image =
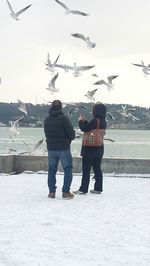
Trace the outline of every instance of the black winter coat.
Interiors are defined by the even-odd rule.
[[[75,132],[71,123],[69,119],[64,115],[62,111],[58,110],[51,110],[50,108],[49,115],[50,116],[47,116],[44,122],[44,130],[46,138],[47,148],[47,150],[65,150],[70,148],[70,144],[71,142],[75,137]]]

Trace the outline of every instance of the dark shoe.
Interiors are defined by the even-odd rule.
[[[79,195],[83,195],[88,194],[79,190],[76,191],[73,191],[73,193]]]
[[[55,192],[50,192],[48,195],[49,198],[55,198]]]
[[[101,191],[90,190],[90,193],[97,194],[101,194]]]
[[[74,194],[70,192],[63,192],[62,194],[62,198],[69,199],[73,199],[74,198]]]

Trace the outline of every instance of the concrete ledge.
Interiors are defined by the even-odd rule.
[[[9,173],[14,172],[14,157],[15,159],[14,155],[3,155],[5,156],[0,155],[0,172],[3,173]]]
[[[9,173],[14,172],[19,173],[23,172],[27,170],[32,171],[38,171],[43,170],[47,171],[48,169],[48,161],[47,156],[29,156],[11,155],[8,155],[4,156],[0,156],[0,172],[3,173]],[[113,172],[117,173],[138,174],[150,174],[150,160],[148,159],[128,159],[108,158],[103,158],[102,165],[102,169],[104,173],[113,173]],[[73,159],[73,172],[76,173],[81,173],[82,170],[81,157],[76,157],[74,158]],[[59,163],[58,171],[62,171],[62,167]]]

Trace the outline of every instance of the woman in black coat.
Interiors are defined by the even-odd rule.
[[[92,192],[90,193],[100,194],[103,190],[103,176],[101,168],[101,162],[104,152],[104,147],[103,143],[101,146],[92,147],[84,146],[82,145],[81,151],[82,161],[82,176],[81,185],[79,189],[73,193],[78,194],[86,194],[88,191],[89,184],[90,180],[90,171],[93,166],[94,177],[95,177],[94,189],[89,191]],[[99,119],[100,123],[100,128],[105,130],[106,128],[106,119],[105,121],[106,115],[106,107],[104,104],[100,103],[101,104],[94,104],[92,111],[93,115],[93,119],[89,122],[87,121],[83,115],[80,115],[78,122],[79,123],[79,127],[83,132],[87,132],[93,129],[97,129],[97,119]]]

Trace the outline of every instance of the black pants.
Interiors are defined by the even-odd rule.
[[[102,191],[103,189],[103,176],[101,168],[101,159],[100,157],[96,158],[91,158],[83,156],[82,159],[82,176],[81,185],[79,189],[81,191],[87,193],[88,191],[89,184],[90,180],[90,173],[91,167],[93,167],[93,171],[95,176],[95,180],[94,189],[96,191]]]

